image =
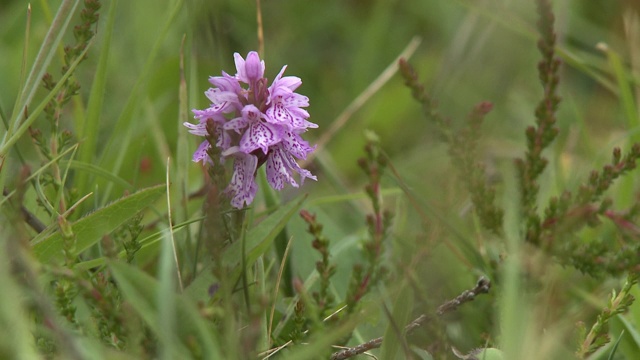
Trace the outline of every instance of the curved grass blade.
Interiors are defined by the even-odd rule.
[[[625,332],[626,331],[622,330],[619,337],[618,338],[613,346],[609,355],[607,359],[609,360],[613,360],[614,358],[614,356],[621,341]]]
[[[127,190],[133,190],[134,186],[122,178],[94,164],[81,161],[77,160],[63,160],[59,162],[64,166],[69,165],[73,169],[77,170],[81,170],[84,172],[92,174],[110,181],[112,183],[120,186]]]

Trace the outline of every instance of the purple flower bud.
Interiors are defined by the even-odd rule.
[[[251,51],[247,56],[246,61],[242,58],[240,54],[236,53],[234,55],[237,72],[236,77],[239,80],[247,84],[252,85],[259,79],[264,77],[264,73],[265,67],[264,61],[261,61],[257,52]]]

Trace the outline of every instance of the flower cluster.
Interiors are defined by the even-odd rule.
[[[301,185],[305,178],[317,179],[307,170],[300,168],[294,158],[303,159],[315,149],[300,137],[309,128],[317,128],[317,125],[308,121],[309,113],[302,108],[310,105],[307,97],[294,92],[302,83],[300,78],[293,76],[283,76],[286,64],[269,87],[264,76],[265,64],[259,57],[258,53],[251,51],[244,60],[237,52],[234,55],[237,72],[233,77],[223,71],[222,76],[210,77],[209,81],[214,87],[204,92],[212,104],[205,110],[193,110],[195,120],[199,120],[198,124],[184,123],[190,133],[200,136],[208,136],[207,124],[212,124],[215,129],[216,146],[221,150],[220,163],[224,162],[227,158],[233,158],[233,173],[230,183],[225,191],[231,197],[231,204],[238,209],[253,202],[257,189],[255,174],[258,167],[265,163],[268,182],[275,190],[281,190],[286,182],[297,188],[298,184],[294,178],[294,173],[299,173]],[[195,162],[214,162],[207,153],[211,145],[206,139],[198,148],[192,157]]]

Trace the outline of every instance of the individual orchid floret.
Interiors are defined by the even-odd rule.
[[[294,92],[302,83],[300,78],[293,76],[283,76],[286,66],[282,68],[270,86],[264,76],[265,64],[260,58],[257,52],[252,51],[244,58],[237,53],[233,54],[237,73],[232,76],[222,71],[222,76],[210,77],[209,81],[214,87],[204,92],[211,105],[204,110],[193,110],[194,118],[198,120],[198,124],[184,123],[190,133],[208,138],[197,148],[192,161],[213,164],[215,160],[221,163],[228,159],[233,161],[233,174],[225,192],[230,197],[232,207],[241,208],[252,203],[257,191],[255,176],[257,169],[265,163],[268,183],[276,190],[283,190],[285,183],[295,187],[302,185],[305,178],[318,179],[307,170],[303,169],[296,163],[296,159],[306,159],[308,154],[315,150],[315,146],[311,146],[300,136],[310,128],[317,128],[317,125],[308,121],[309,114],[304,108],[309,106],[309,98]],[[221,155],[219,159],[210,159],[209,152],[213,143],[212,138]],[[300,185],[295,178],[297,173]]]

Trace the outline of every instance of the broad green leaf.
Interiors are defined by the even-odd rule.
[[[151,257],[158,253],[157,248],[163,234],[162,231],[158,231],[158,232],[151,234],[140,240],[142,247],[136,254],[136,260],[138,264],[145,264],[149,261],[152,261]],[[106,265],[108,258],[106,257],[100,257],[78,263],[74,267],[74,269],[82,271]],[[193,219],[183,223],[178,224],[173,227],[174,234],[179,232],[192,223],[203,220],[199,218],[197,219]],[[118,253],[118,258],[122,260],[126,259],[126,251],[123,250]],[[150,250],[146,250],[149,248],[153,248]]]
[[[159,297],[160,285],[157,280],[134,266],[121,262],[112,262],[110,266],[111,271],[117,282],[120,290],[125,299],[143,319],[157,336],[161,336],[165,332],[161,327],[161,318],[164,314],[160,313],[160,308],[158,303]],[[216,336],[211,330],[211,326],[201,317],[195,305],[185,297],[176,294],[175,300],[176,322],[175,332],[183,341],[172,344],[177,356],[189,354],[186,342],[195,339],[199,342],[203,353],[207,359],[222,359],[219,346],[215,340]],[[175,337],[164,341],[176,341]],[[173,358],[190,358],[182,356]]]
[[[246,267],[252,266],[257,259],[268,250],[276,236],[284,227],[293,214],[300,208],[306,197],[305,196],[296,201],[289,202],[274,212],[256,226],[248,231],[246,238]],[[208,289],[215,280],[209,268],[205,268],[186,290],[194,299],[201,300],[208,293]],[[241,262],[242,250],[241,241],[237,241],[229,246],[225,252],[224,257],[229,265],[235,266],[231,281],[236,282],[241,274]]]
[[[152,204],[160,196],[165,193],[165,184],[143,189],[135,194],[120,199],[80,219],[76,222],[72,224],[72,230],[77,239],[75,245],[76,253],[80,253],[99,241],[101,237],[113,231],[143,209]],[[38,259],[43,262],[47,262],[62,255],[63,237],[59,231],[49,235],[45,234],[35,238],[33,244],[33,252]]]

